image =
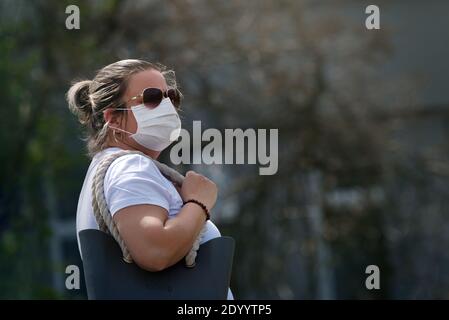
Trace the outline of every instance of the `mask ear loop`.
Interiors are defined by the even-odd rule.
[[[117,130],[113,130],[113,137],[116,143],[119,143],[119,141],[116,136],[117,132]]]
[[[113,137],[116,143],[120,142],[119,141],[117,138],[116,133],[117,135],[117,131],[121,131],[121,133],[119,134],[126,133],[127,133],[131,135],[135,133],[133,133],[128,131],[120,128],[115,127],[111,127],[109,124],[109,122],[107,122],[106,121],[105,126],[107,126],[111,129],[113,130]]]

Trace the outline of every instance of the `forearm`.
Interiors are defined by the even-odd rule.
[[[176,263],[180,260],[189,252],[205,223],[205,213],[201,207],[193,203],[187,203],[174,218],[166,219],[164,226],[164,231],[165,235],[169,240],[167,241],[169,254],[168,259],[167,266],[170,266]]]

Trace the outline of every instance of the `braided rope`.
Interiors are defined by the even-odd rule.
[[[128,263],[132,263],[131,255],[119,233],[116,225],[108,209],[104,193],[104,179],[108,169],[114,160],[122,156],[132,154],[139,154],[152,160],[163,175],[173,183],[178,186],[182,185],[184,178],[179,172],[153,159],[138,151],[130,151],[124,150],[110,155],[103,159],[98,166],[92,184],[92,205],[95,217],[101,231],[108,233],[110,233],[119,245],[122,252],[124,261]],[[200,233],[194,242],[190,251],[185,257],[185,262],[187,267],[195,267],[195,261],[200,244],[200,242],[207,228],[205,223]]]

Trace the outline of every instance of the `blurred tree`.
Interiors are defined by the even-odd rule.
[[[0,132],[3,150],[0,156],[3,164],[1,169],[0,210],[1,251],[0,298],[56,297],[56,293],[49,286],[53,271],[64,273],[64,266],[53,266],[48,253],[49,237],[52,232],[49,218],[53,215],[72,215],[76,204],[76,191],[80,185],[80,177],[84,174],[87,161],[84,155],[82,144],[72,140],[79,135],[64,105],[64,94],[70,82],[67,72],[72,73],[71,68],[77,69],[81,66],[93,68],[92,64],[79,63],[83,60],[96,60],[95,45],[101,42],[83,34],[69,33],[65,28],[65,7],[69,1],[38,1],[31,3],[24,1],[5,1],[0,4],[2,15],[0,30],[0,54],[2,58],[0,64],[0,94],[4,107],[0,109],[2,124]],[[101,8],[101,12],[109,17],[108,10],[116,10],[112,3],[106,8]]]

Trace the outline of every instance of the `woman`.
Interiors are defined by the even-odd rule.
[[[87,80],[74,83],[66,95],[70,110],[78,116],[79,120],[87,129],[87,144],[92,160],[86,175],[79,199],[77,213],[77,234],[83,229],[98,229],[92,206],[91,185],[97,166],[103,157],[122,150],[137,150],[156,160],[161,151],[179,136],[180,122],[178,112],[182,94],[177,90],[174,73],[162,66],[139,60],[122,60],[109,65],[100,70],[93,80]],[[159,271],[177,263],[188,253],[206,221],[205,209],[197,203],[190,202],[183,205],[183,200],[193,199],[202,204],[210,211],[216,202],[217,188],[215,184],[205,177],[192,171],[187,172],[183,185],[178,189],[162,175],[151,160],[139,154],[130,154],[119,158],[112,163],[105,176],[104,185],[105,198],[110,212],[134,262],[142,268],[151,271]],[[212,221],[206,220],[207,230],[199,244],[222,235]],[[232,291],[228,289],[228,299],[233,299]]]

